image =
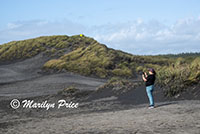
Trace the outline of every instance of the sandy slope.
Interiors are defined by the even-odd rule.
[[[50,94],[54,94],[63,89],[70,86],[75,85],[77,88],[82,89],[94,90],[105,82],[105,80],[86,77],[70,73],[64,73],[48,75],[44,75],[39,72],[41,72],[41,68],[47,59],[41,54],[38,55],[34,57],[23,61],[10,64],[6,65],[1,65],[0,68],[0,100],[5,99],[27,97],[40,96]]]
[[[57,74],[41,76],[40,77],[28,80],[21,81],[8,84],[0,85],[0,93],[1,99],[12,98],[30,97],[37,96],[45,95],[50,94],[54,94],[63,89],[73,85],[78,88],[81,89],[86,89],[93,90],[97,88],[97,87],[101,85],[106,81],[104,80],[97,79],[91,78],[89,78],[82,76],[72,74],[68,74],[66,73],[64,74]]]

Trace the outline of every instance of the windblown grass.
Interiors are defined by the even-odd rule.
[[[27,58],[30,58],[40,53],[42,53],[51,59],[43,65],[43,70],[63,71],[64,70],[88,76],[94,76],[102,78],[120,77],[123,78],[134,78],[143,71],[145,71],[149,68],[154,68],[157,72],[157,83],[164,88],[167,96],[172,96],[176,95],[180,93],[189,86],[199,83],[200,79],[200,57],[198,53],[180,56],[176,55],[172,55],[148,56],[139,56],[108,48],[104,45],[99,43],[95,40],[91,38],[84,36],[74,35],[76,36],[47,36],[21,41],[15,41],[0,45],[0,62],[3,63],[11,62],[19,60],[23,60]]]
[[[20,41],[15,41],[0,45],[0,62],[10,62],[18,60],[22,60],[28,58],[30,58],[42,52],[44,52],[49,56],[53,57],[56,56],[58,57],[63,55],[65,48],[67,49],[74,50],[79,47],[87,46],[91,44],[92,43],[97,42],[91,38],[85,37],[86,36],[80,37],[79,35],[73,36],[70,37],[65,35],[66,36],[47,36],[31,39]]]
[[[174,96],[180,93],[185,90],[188,86],[191,86],[198,83],[200,80],[200,59],[199,57],[195,59],[190,63],[188,63],[182,58],[178,58],[174,65],[159,67],[157,73],[158,81],[164,88],[165,86],[165,92],[167,96]]]

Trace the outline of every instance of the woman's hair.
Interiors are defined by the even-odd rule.
[[[155,75],[156,75],[156,71],[152,68],[147,69],[154,74]]]

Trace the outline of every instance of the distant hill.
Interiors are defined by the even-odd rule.
[[[72,72],[87,76],[90,76],[104,78],[118,77],[129,78],[135,78],[148,68],[154,68],[157,72],[157,82],[160,86],[165,87],[165,91],[167,96],[172,96],[176,95],[180,93],[187,87],[193,85],[198,84],[200,80],[200,58],[199,53],[191,54],[181,54],[176,56],[172,55],[144,56],[133,55],[131,54],[109,48],[93,39],[85,36],[81,36],[77,35],[73,36],[68,36],[47,36],[41,37],[20,41],[15,41],[0,45],[0,64],[7,64],[24,60],[35,56],[41,54],[49,60],[40,68],[45,72],[51,73],[67,71],[68,72]]]
[[[199,57],[200,56],[200,52],[192,52],[194,53],[190,52],[192,53],[184,53],[174,54],[170,54],[160,55],[158,56],[169,57],[169,58],[172,57],[170,58],[176,57],[174,58],[181,57]]]

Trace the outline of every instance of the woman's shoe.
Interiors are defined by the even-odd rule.
[[[156,107],[153,106],[149,106],[148,109],[152,109]]]

